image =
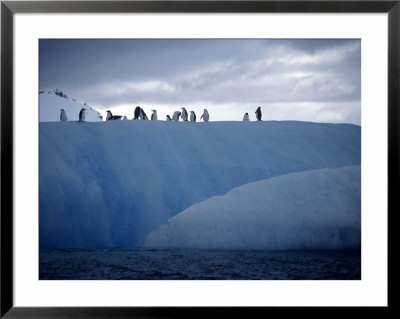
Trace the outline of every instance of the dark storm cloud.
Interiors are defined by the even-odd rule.
[[[360,113],[361,85],[361,40],[308,40],[40,40],[40,86],[42,90],[59,88],[78,99],[83,100],[100,109],[112,106],[141,103],[186,105],[198,103],[219,104],[233,104],[308,103],[330,104],[330,115],[337,104],[337,112],[343,112],[341,105],[354,105],[355,111],[346,113]]]
[[[234,41],[230,47],[216,41],[211,46],[209,41],[171,40],[49,40],[40,40],[40,49],[41,84],[45,87],[52,86],[56,83],[63,85],[89,86],[99,82],[109,82],[114,80],[123,81],[131,80],[142,81],[155,78],[167,79],[177,74],[187,72],[198,67],[205,67],[216,59],[224,59],[236,45]]]

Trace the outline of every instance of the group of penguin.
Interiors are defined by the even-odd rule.
[[[86,109],[84,108],[82,108],[79,113],[79,122],[84,122],[85,118],[85,113]],[[66,112],[64,109],[59,110],[61,111],[60,117],[60,121],[66,121],[68,120]]]
[[[166,121],[179,121],[179,117],[184,121],[196,122],[196,115],[194,111],[190,111],[190,117],[187,111],[183,106],[182,111],[175,111],[171,119],[170,115],[166,115]],[[133,120],[148,120],[147,116],[143,109],[139,106],[137,106],[134,111],[134,116]],[[126,116],[117,115],[113,115],[111,111],[107,109],[107,114],[106,121],[112,120],[116,120],[127,119]],[[204,119],[204,123],[209,121],[209,114],[207,109],[204,109],[203,113],[200,119]],[[152,109],[151,120],[158,120],[157,110]]]
[[[194,111],[190,111],[190,118],[186,109],[183,106],[182,111],[174,111],[172,118],[168,115],[166,117],[166,121],[179,121],[179,117],[184,121],[196,122],[196,115]],[[148,120],[147,116],[143,109],[139,106],[137,106],[134,112],[134,116],[133,120]],[[126,116],[118,115],[113,115],[111,111],[107,109],[107,116],[106,121],[113,120],[126,120],[127,118]],[[200,119],[203,119],[204,122],[208,122],[210,117],[207,109],[204,109],[203,113]],[[83,122],[85,119],[85,113],[86,109],[82,108],[79,113],[79,122]],[[65,110],[61,108],[60,121],[67,121],[67,116]],[[261,109],[259,106],[255,112],[257,120],[261,121],[262,116]],[[152,110],[151,120],[158,120],[157,114],[157,110]],[[246,112],[243,118],[243,121],[248,122],[250,121],[249,114]]]

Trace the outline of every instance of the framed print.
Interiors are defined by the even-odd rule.
[[[361,311],[375,306],[385,313],[393,305],[389,277],[389,218],[397,208],[396,194],[399,184],[399,35],[400,3],[396,1],[1,1],[1,150],[1,317],[189,317],[197,315],[281,311],[315,311],[338,306]]]

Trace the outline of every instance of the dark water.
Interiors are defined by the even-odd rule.
[[[39,279],[44,280],[201,280],[361,280],[361,251],[289,251],[279,252],[257,251],[229,251],[207,250],[147,250],[143,249],[133,250],[57,250],[41,250],[39,258]]]

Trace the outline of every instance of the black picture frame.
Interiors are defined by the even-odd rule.
[[[265,315],[272,311],[279,311],[281,315],[292,315],[301,316],[307,312],[323,311],[334,314],[342,308],[292,307],[243,307],[237,308],[213,307],[114,307],[14,307],[13,297],[13,157],[13,18],[16,13],[103,13],[135,12],[186,13],[243,12],[294,13],[298,12],[317,13],[388,13],[388,173],[388,263],[389,267],[388,292],[388,307],[369,308],[349,307],[345,308],[346,313],[353,314],[363,311],[370,313],[377,311],[387,313],[393,309],[393,296],[390,283],[393,282],[393,259],[389,253],[392,246],[389,241],[393,235],[393,216],[400,211],[398,205],[399,174],[400,114],[400,0],[392,1],[371,1],[367,0],[351,1],[281,1],[274,1],[1,1],[1,283],[1,317],[10,318],[162,318],[221,316],[232,314],[244,317],[252,317],[254,312]]]

